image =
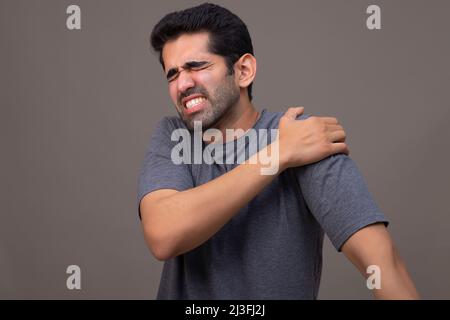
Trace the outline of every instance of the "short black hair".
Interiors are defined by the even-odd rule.
[[[154,50],[159,53],[159,60],[164,69],[164,62],[162,56],[162,50],[166,42],[177,38],[184,33],[192,33],[204,31],[208,32],[209,36],[209,50],[210,52],[224,57],[230,74],[234,73],[233,67],[236,61],[243,55],[247,53],[254,55],[251,38],[246,25],[239,17],[227,9],[217,5],[209,3],[205,3],[200,5],[180,11],[169,13],[156,24],[151,34],[150,41]],[[252,82],[248,87],[248,95],[251,102],[252,99]]]

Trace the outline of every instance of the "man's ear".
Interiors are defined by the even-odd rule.
[[[256,75],[257,64],[256,59],[253,55],[247,53],[242,55],[238,61],[234,65],[236,77],[237,84],[242,88],[247,88],[253,81]]]

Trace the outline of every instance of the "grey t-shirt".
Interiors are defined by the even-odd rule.
[[[346,155],[338,154],[313,164],[286,170],[280,174],[211,238],[200,246],[165,262],[158,292],[157,299],[316,299],[321,278],[323,237],[325,232],[338,251],[350,236],[363,227],[378,222],[388,223],[386,218],[376,205],[355,163]],[[231,170],[239,164],[174,164],[171,159],[172,148],[179,142],[170,140],[173,129],[186,128],[182,120],[176,117],[165,117],[159,123],[148,148],[139,178],[138,204],[147,193],[160,189],[186,190],[203,184]],[[263,110],[253,129],[276,129],[282,113]],[[217,201],[226,201],[226,195],[218,196]],[[270,143],[270,133],[263,139]],[[240,192],[237,185],[235,192]]]

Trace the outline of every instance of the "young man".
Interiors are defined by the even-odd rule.
[[[249,33],[242,20],[226,9],[212,4],[205,4],[165,16],[155,27],[151,36],[152,47],[160,54],[160,60],[168,81],[169,93],[180,117],[166,117],[160,121],[148,149],[140,177],[138,201],[146,241],[156,258],[165,262],[158,295],[158,299],[313,299],[317,297],[321,273],[323,236],[326,232],[336,249],[343,252],[365,277],[367,266],[376,265],[381,272],[381,289],[373,290],[376,298],[418,298],[417,293],[386,229],[387,221],[374,202],[355,164],[348,156],[344,131],[335,118],[299,117],[303,112],[303,108],[291,108],[284,114],[256,110],[252,103],[251,87],[256,73],[256,62]],[[184,139],[194,149],[184,149],[182,159],[192,159],[191,151],[203,153],[210,145],[215,149],[214,162],[173,161],[179,154],[180,129],[194,134]],[[216,134],[214,140],[194,141],[198,124]],[[262,174],[267,157],[274,157],[277,165],[272,173]],[[226,134],[229,129],[240,129],[241,133],[229,138]],[[244,163],[235,160],[242,154],[248,155]],[[220,161],[219,150],[223,151],[222,156],[235,161]],[[268,133],[267,129],[278,129],[276,137]],[[221,134],[225,141],[215,141]],[[257,139],[257,149],[251,148]]]

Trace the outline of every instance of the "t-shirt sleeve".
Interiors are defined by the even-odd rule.
[[[180,191],[191,189],[194,185],[192,175],[188,164],[175,164],[171,158],[172,148],[179,142],[175,141],[171,141],[171,135],[175,127],[171,120],[165,116],[157,125],[154,133],[147,148],[145,156],[138,179],[138,189],[137,202],[139,217],[140,215],[139,206],[140,202],[145,195],[153,191],[160,189],[174,189]]]
[[[368,189],[362,176],[355,162],[345,154],[336,154],[316,163],[294,169],[305,201],[314,217],[319,223],[331,241],[336,250],[341,251],[342,246],[348,238],[356,232],[364,227],[377,222],[383,222],[387,227],[388,221],[376,204]]]

